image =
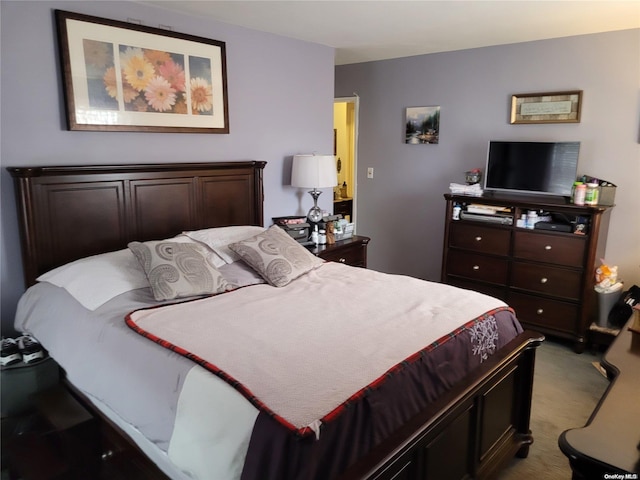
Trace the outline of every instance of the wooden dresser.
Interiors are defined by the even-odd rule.
[[[443,259],[441,276],[442,282],[478,291],[500,298],[513,307],[523,326],[547,334],[573,340],[576,353],[584,351],[589,325],[597,316],[596,294],[594,290],[595,270],[604,254],[611,206],[579,206],[568,204],[564,198],[544,197],[494,196],[472,197],[461,195],[445,194],[446,212]],[[572,231],[577,224],[585,225],[585,230],[579,233],[517,227],[517,220],[530,211],[536,211],[539,216],[552,217],[552,224],[573,222]],[[468,215],[470,205],[478,206],[475,211],[487,206],[502,209],[499,215]],[[455,206],[461,207],[460,220],[453,220]]]

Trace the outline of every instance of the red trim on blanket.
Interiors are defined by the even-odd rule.
[[[230,375],[213,364],[186,350],[152,334],[138,326],[131,317],[135,312],[164,307],[160,305],[133,311],[126,315],[125,320],[126,324],[137,333],[146,338],[193,361],[225,381],[245,397],[256,408],[266,413],[290,431],[301,437],[315,435],[314,431],[308,426],[299,428],[289,422],[283,417],[274,412],[258,398],[247,387]],[[442,345],[474,325],[483,321],[501,311],[510,311],[515,317],[515,311],[509,307],[497,307],[468,322],[432,343],[391,368],[371,383],[354,394],[337,407],[319,419],[323,423],[328,423],[335,419],[351,404],[363,398],[370,391],[378,388],[389,378],[407,366],[417,361],[429,352]]]

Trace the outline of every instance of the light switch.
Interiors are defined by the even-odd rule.
[[[369,167],[367,170],[367,178],[369,179],[373,179],[374,169],[373,167]]]

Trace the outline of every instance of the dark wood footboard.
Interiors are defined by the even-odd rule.
[[[533,441],[529,425],[536,348],[540,345],[545,337],[535,332],[525,331],[487,361],[465,382],[452,390],[381,444],[342,475],[340,480],[370,479],[374,480],[445,479],[449,480],[469,478],[482,479],[493,478],[510,459],[517,455],[523,458],[527,456],[529,446]]]
[[[496,477],[505,464],[515,456],[525,458],[533,439],[529,426],[536,349],[545,338],[536,332],[525,331],[488,360],[466,381],[449,392],[346,471],[338,480],[391,480],[488,479]],[[120,472],[133,471],[141,479],[168,478],[153,465],[127,435],[99,412],[75,388],[69,387],[97,419],[99,424],[102,466],[102,472],[117,468]]]

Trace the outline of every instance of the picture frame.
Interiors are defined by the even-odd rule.
[[[419,144],[439,144],[440,118],[440,106],[428,106],[426,107],[407,107],[405,117],[405,143],[414,145]]]
[[[55,11],[68,130],[100,131],[229,134],[226,62],[226,43],[219,41],[162,29],[59,10]]]
[[[515,94],[511,96],[511,105],[510,124],[534,124],[557,123],[579,123],[581,115],[582,95],[582,90],[557,92],[539,93]]]

